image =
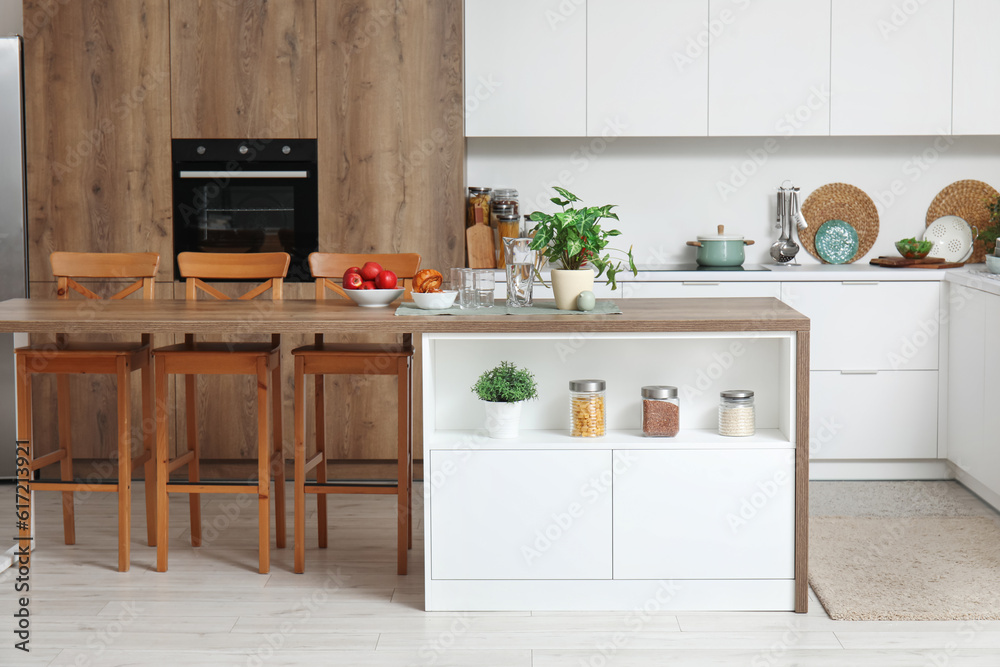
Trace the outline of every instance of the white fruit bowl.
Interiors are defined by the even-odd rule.
[[[346,294],[359,306],[364,307],[385,307],[398,298],[404,293],[404,288],[394,288],[392,289],[372,289],[364,290],[360,289],[350,290],[345,290]]]
[[[410,294],[418,308],[425,309],[449,309],[454,303],[457,296],[457,291],[452,290],[433,293],[420,293],[414,292]]]

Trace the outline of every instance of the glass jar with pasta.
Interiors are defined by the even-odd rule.
[[[606,381],[597,379],[571,380],[569,384],[570,401],[571,437],[600,437],[606,434]]]
[[[491,209],[492,189],[487,187],[473,187],[469,186],[468,190],[466,226],[471,227],[477,223],[477,209],[481,211],[478,215],[479,222],[489,224],[491,217]]]

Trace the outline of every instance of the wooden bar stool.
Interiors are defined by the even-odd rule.
[[[63,493],[64,538],[67,545],[75,544],[74,491],[118,493],[119,571],[128,571],[130,563],[130,543],[131,475],[134,467],[145,464],[147,539],[150,546],[156,546],[155,519],[156,515],[155,470],[153,455],[154,435],[147,426],[152,424],[153,404],[153,381],[150,357],[151,335],[143,334],[139,343],[69,343],[65,334],[57,334],[56,345],[34,345],[16,349],[17,403],[17,440],[29,442],[26,466],[29,474],[58,462],[60,466],[60,481],[29,481],[30,491],[57,490]],[[114,374],[117,380],[117,396],[118,480],[110,484],[74,481],[70,411],[69,374]],[[57,298],[66,300],[74,290],[88,299],[102,299],[97,293],[79,283],[77,279],[134,280],[131,284],[114,294],[110,299],[122,299],[141,290],[141,297],[152,301],[159,257],[156,253],[93,253],[53,252],[50,257],[53,273],[57,280]],[[56,451],[36,458],[32,436],[31,375],[44,373],[57,375],[58,445]],[[141,373],[143,428],[143,454],[132,459],[131,374],[138,369]],[[30,526],[25,523],[18,532],[23,539],[30,535]]]
[[[397,496],[397,570],[400,575],[407,574],[407,551],[412,545],[412,365],[413,348],[411,334],[404,334],[401,344],[386,345],[351,343],[325,343],[322,334],[316,334],[314,345],[297,348],[292,351],[295,362],[294,383],[295,430],[294,459],[294,572],[304,573],[305,494],[317,494],[319,547],[327,548],[327,514],[326,494],[393,494]],[[375,481],[328,481],[325,439],[324,392],[325,374],[365,374],[396,375],[398,389],[397,480]],[[416,254],[357,255],[353,254],[312,253],[308,260],[315,280],[317,302],[325,301],[327,289],[340,289],[332,279],[340,280],[348,268],[372,261],[397,274],[409,293],[410,281],[419,269],[420,256]],[[316,454],[307,462],[305,456],[305,375],[314,375],[314,393],[316,425]],[[306,484],[306,473],[316,468],[316,482]]]
[[[275,487],[276,541],[278,548],[285,548],[284,462],[281,431],[280,334],[273,334],[270,343],[196,342],[193,334],[185,334],[185,343],[154,349],[153,356],[156,369],[157,471],[157,571],[166,572],[168,553],[169,492],[189,494],[192,547],[201,546],[200,493],[244,493],[257,495],[259,519],[259,573],[269,572],[269,517],[270,475],[274,471]],[[200,374],[223,375],[251,375],[257,378],[258,479],[256,484],[220,482],[202,483],[200,476],[200,452],[197,434],[196,405],[196,377]],[[199,291],[220,300],[230,300],[229,296],[203,281],[214,280],[264,281],[238,298],[247,301],[270,291],[272,300],[281,301],[283,282],[291,259],[287,253],[234,254],[184,252],[177,257],[180,273],[186,280],[186,301],[198,300]],[[185,375],[187,452],[173,460],[169,458],[166,419],[167,377],[172,374]],[[170,473],[184,466],[188,469],[188,482],[170,482]],[[268,400],[271,404],[273,431],[269,426]]]

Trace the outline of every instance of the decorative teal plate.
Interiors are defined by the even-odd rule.
[[[831,264],[843,264],[849,262],[857,253],[859,246],[859,240],[856,230],[848,223],[842,220],[833,219],[822,224],[817,231],[814,240],[816,250],[821,259]]]

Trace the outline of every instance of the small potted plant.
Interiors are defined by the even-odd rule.
[[[487,432],[492,439],[516,438],[518,434],[521,406],[523,402],[537,397],[537,385],[533,374],[528,370],[519,368],[511,362],[502,361],[499,366],[484,372],[472,387],[472,391],[485,404]]]
[[[995,248],[999,247],[998,242],[1000,239],[1000,196],[993,198],[986,199],[986,207],[990,214],[990,220],[991,226],[979,231],[977,239],[983,242],[986,254],[990,254],[995,252]]]
[[[629,269],[635,276],[637,272],[630,247],[627,252],[607,247],[609,238],[622,234],[618,229],[603,229],[598,221],[605,219],[619,219],[617,214],[611,211],[616,205],[579,208],[567,208],[573,203],[581,201],[578,197],[564,188],[553,187],[560,196],[550,200],[563,209],[551,215],[536,211],[529,218],[536,223],[534,238],[530,246],[553,264],[559,261],[561,268],[552,268],[552,284],[557,307],[562,310],[574,310],[579,293],[592,290],[595,274],[590,266],[597,268],[596,277],[600,277],[606,273],[608,282],[613,290],[617,288],[616,277],[623,269],[621,260],[612,260],[610,250],[626,257]]]

